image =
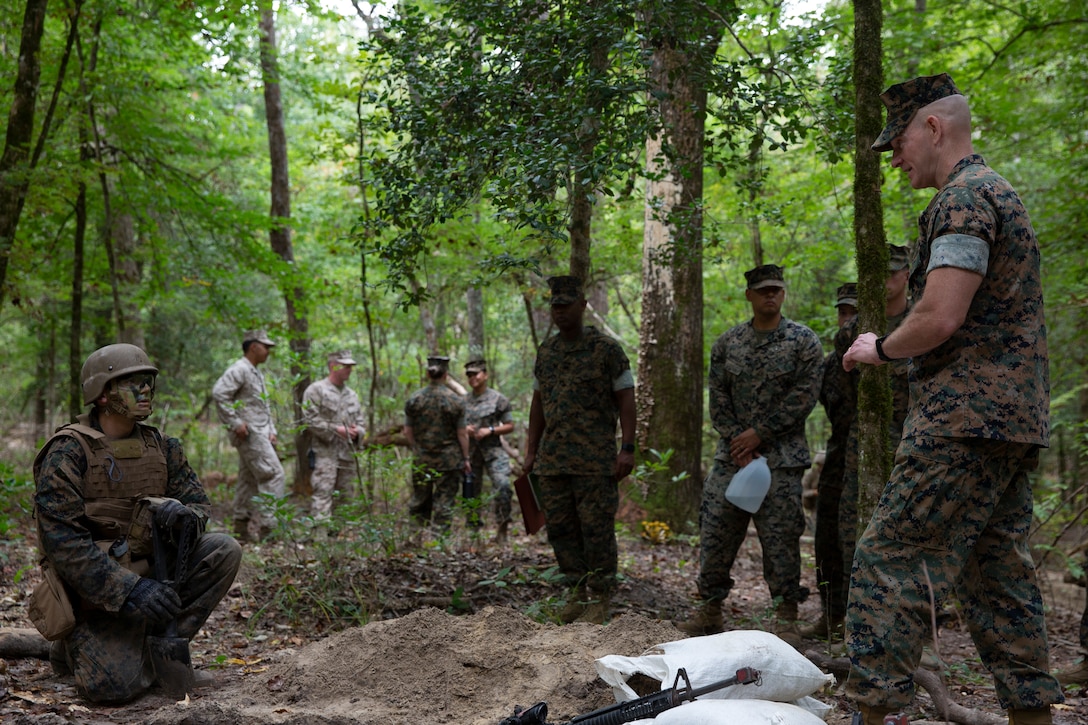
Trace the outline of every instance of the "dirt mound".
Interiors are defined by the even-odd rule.
[[[540,624],[511,609],[490,607],[470,617],[455,617],[436,609],[421,610],[404,617],[345,631],[299,650],[234,690],[221,689],[187,707],[164,708],[150,722],[195,725],[202,723],[353,723],[383,725],[407,725],[421,722],[493,725],[512,712],[515,704],[527,706],[546,698],[550,720],[561,721],[615,702],[609,687],[599,680],[593,660],[606,654],[637,655],[654,644],[684,636],[669,623],[634,615],[621,616],[605,627],[585,623],[563,626]]]

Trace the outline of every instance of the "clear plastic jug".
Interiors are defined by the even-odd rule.
[[[727,501],[749,513],[754,513],[758,511],[769,489],[771,481],[771,474],[766,459],[761,456],[755,458],[746,466],[736,473],[726,489],[725,496]]]

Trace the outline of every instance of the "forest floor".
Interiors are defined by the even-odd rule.
[[[259,546],[248,545],[238,581],[191,645],[194,665],[215,672],[217,683],[178,703],[156,691],[122,707],[95,706],[78,699],[72,678],[55,676],[48,662],[31,658],[0,660],[0,723],[154,723],[178,725],[286,723],[399,725],[419,722],[494,725],[518,706],[545,700],[556,724],[614,702],[610,688],[597,675],[593,660],[608,654],[636,656],[653,645],[685,637],[671,622],[692,614],[699,549],[682,536],[662,545],[631,535],[620,536],[621,581],[607,626],[579,623],[560,627],[554,616],[564,603],[564,589],[555,581],[552,554],[543,532],[527,537],[518,521],[513,536],[502,546],[457,529],[451,539],[390,542],[376,551],[365,527],[344,527],[336,538],[307,541],[287,535]],[[1001,714],[991,681],[954,609],[940,630],[938,653],[945,663],[944,680],[955,703],[996,716]],[[23,523],[0,544],[0,626],[31,627],[25,613],[25,597],[38,579],[29,523]],[[1067,667],[1079,658],[1077,630],[1086,592],[1058,572],[1047,572],[1042,579],[1054,669]],[[732,629],[761,629],[773,608],[761,575],[761,549],[751,531],[732,574],[737,583],[725,609]],[[1067,703],[1055,711],[1056,724],[1088,725],[1088,691],[1067,688]],[[828,723],[846,725],[851,711],[839,685],[815,696],[833,707]],[[908,714],[914,719],[937,720],[930,695],[921,690]],[[811,537],[803,539],[804,584],[815,592]],[[819,617],[819,598],[814,594],[800,607],[803,620]],[[801,648],[839,656],[842,647],[813,640]]]

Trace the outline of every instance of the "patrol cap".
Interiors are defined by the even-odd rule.
[[[908,266],[909,262],[909,250],[906,246],[894,245],[888,244],[889,260],[889,272],[895,272]]]
[[[252,330],[248,330],[244,333],[242,343],[244,344],[251,341],[256,341],[268,347],[272,347],[276,345],[268,336],[266,330],[262,329],[254,329]]]
[[[350,351],[346,350],[341,350],[335,352],[329,353],[327,357],[328,363],[332,364],[347,365],[357,365],[356,361],[354,360]]]
[[[465,364],[465,372],[468,373],[487,372],[487,367],[486,360],[481,358],[479,359],[472,360]]]
[[[848,282],[839,286],[836,293],[836,301],[835,306],[850,305],[856,307],[858,306],[858,302],[857,283],[853,282]]]
[[[550,304],[554,306],[561,305],[569,305],[584,299],[581,279],[576,276],[552,276],[547,280],[551,293]]]
[[[780,266],[772,264],[766,264],[754,268],[744,273],[747,283],[747,288],[754,290],[772,286],[782,288],[786,287],[783,276],[784,268]]]
[[[447,372],[450,359],[448,356],[439,356],[428,356],[427,361],[427,373],[436,375]]]
[[[918,110],[940,99],[954,95],[962,95],[948,74],[944,73],[937,75],[920,77],[889,87],[880,97],[887,109],[887,123],[883,130],[871,147],[874,151],[883,152],[892,150],[891,142],[904,131]]]

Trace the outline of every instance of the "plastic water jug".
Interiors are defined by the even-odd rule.
[[[728,486],[725,493],[726,500],[750,514],[758,511],[769,489],[771,481],[771,474],[765,457],[761,456],[753,459],[750,463],[735,474]]]

